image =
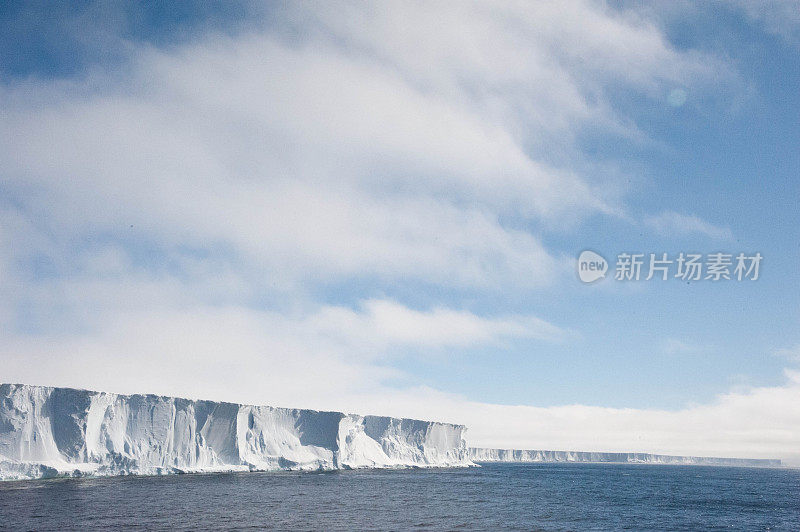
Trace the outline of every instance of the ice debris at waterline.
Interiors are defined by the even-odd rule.
[[[13,384],[0,384],[0,480],[92,475],[155,474],[194,472],[348,469],[352,468],[451,467],[472,465],[464,438],[465,426],[444,423],[264,406],[256,406],[148,395],[128,395],[72,389]]]
[[[579,462],[602,463],[638,463],[684,465],[706,465],[760,467],[781,467],[781,459],[755,459],[679,456],[664,455],[644,453],[620,453],[564,451],[530,450],[509,449],[469,448],[469,457],[476,462]]]

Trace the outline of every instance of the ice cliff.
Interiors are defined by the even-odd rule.
[[[580,462],[635,463],[665,464],[682,465],[708,465],[762,467],[777,467],[781,465],[781,461],[776,459],[749,459],[662,455],[645,453],[617,453],[565,451],[529,450],[509,449],[469,448],[469,457],[476,462]]]
[[[124,395],[73,389],[11,384],[0,384],[0,479],[20,479],[59,476],[143,474],[222,471],[283,470],[325,470],[370,467],[445,467],[470,465],[463,426],[444,423],[264,406],[256,406],[148,395]]]

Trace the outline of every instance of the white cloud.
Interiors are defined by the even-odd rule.
[[[559,340],[566,334],[561,329],[533,316],[483,318],[469,312],[440,309],[416,311],[389,300],[372,300],[365,302],[361,311],[331,306],[280,313],[235,307],[211,307],[194,305],[181,309],[160,305],[156,293],[164,285],[141,282],[134,291],[151,292],[149,299],[95,317],[83,333],[57,331],[34,335],[19,334],[12,338],[0,338],[3,360],[3,380],[64,385],[125,392],[151,392],[196,397],[233,398],[251,402],[333,408],[339,396],[368,392],[392,394],[385,380],[404,376],[386,364],[392,348],[416,346],[428,349],[453,346],[463,348],[495,343],[512,338]],[[174,294],[167,291],[160,303],[175,301]],[[125,296],[126,289],[116,289],[115,297]]]
[[[8,188],[29,214],[63,238],[133,233],[168,247],[223,245],[276,280],[315,282],[365,275],[468,287],[544,286],[558,276],[557,260],[543,248],[536,232],[513,229],[522,226],[565,228],[594,213],[619,213],[622,208],[576,147],[574,138],[588,128],[615,135],[640,136],[634,124],[611,107],[605,92],[622,85],[654,95],[663,83],[706,84],[714,75],[713,60],[673,50],[656,27],[589,3],[556,9],[545,5],[511,4],[493,9],[478,5],[419,4],[383,4],[367,11],[350,4],[307,12],[304,4],[292,7],[288,16],[305,31],[288,41],[278,33],[256,31],[233,38],[216,35],[165,51],[133,46],[129,73],[92,72],[86,79],[46,82],[31,80],[3,88],[4,119],[0,127],[0,152]],[[458,18],[458,24],[437,24],[444,15]]]
[[[691,406],[673,411],[628,408],[622,409],[575,405],[545,408],[476,404],[462,404],[449,416],[466,422],[470,428],[468,437],[474,445],[519,448],[608,451],[613,452],[635,451],[687,455],[761,457],[778,457],[800,466],[800,409],[789,407],[800,403],[800,376],[795,372],[787,372],[787,382],[781,386],[752,388],[748,391],[722,394],[709,404]]]
[[[423,311],[414,310],[390,300],[371,300],[364,302],[362,313],[341,307],[326,307],[303,322],[303,328],[310,331],[316,330],[335,337],[343,336],[350,339],[358,339],[358,344],[371,346],[408,345],[428,348],[447,347],[465,347],[483,344],[492,344],[504,339],[523,338],[556,341],[565,339],[568,335],[566,331],[535,316],[504,316],[489,318],[480,317],[470,312],[439,308]]]
[[[733,236],[730,228],[718,226],[712,224],[695,215],[688,215],[682,214],[672,211],[664,211],[658,215],[645,218],[645,223],[660,233],[669,236],[679,236],[691,234],[701,234],[717,240],[732,240]]]

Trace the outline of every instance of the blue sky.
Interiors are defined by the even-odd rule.
[[[470,424],[473,444],[795,457],[800,437],[800,376],[800,178],[800,11],[793,2],[688,4],[572,3],[561,9],[545,4],[273,4],[187,2],[175,5],[11,3],[0,8],[0,324],[0,380],[444,418]],[[764,256],[758,281],[578,282],[574,260],[582,249],[597,250],[613,264],[620,253],[760,253]],[[691,436],[681,429],[693,423],[704,429]]]

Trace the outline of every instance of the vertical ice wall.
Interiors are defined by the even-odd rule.
[[[245,405],[148,395],[122,395],[91,391],[23,385],[1,384],[0,389],[0,479],[69,475],[159,474],[177,472],[296,469],[301,470],[371,467],[438,466],[445,467],[470,465],[463,426],[442,423],[374,416],[347,415],[342,413]]]

